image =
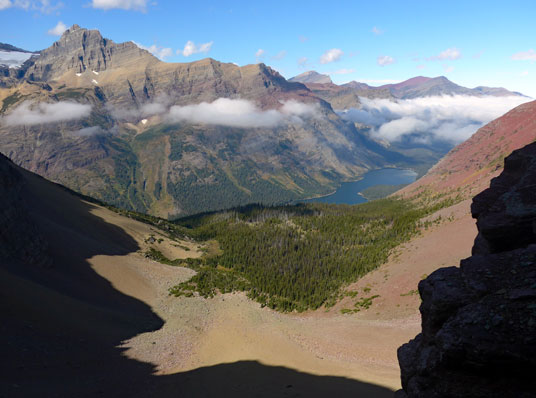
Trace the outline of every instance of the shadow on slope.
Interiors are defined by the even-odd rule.
[[[217,397],[288,397],[307,396],[372,397],[393,396],[389,389],[341,377],[316,376],[281,367],[266,366],[252,360],[218,365],[167,376],[155,376],[155,366],[126,358],[120,343],[138,334],[159,329],[164,322],[143,302],[118,292],[108,281],[94,272],[87,260],[97,255],[124,256],[139,249],[136,241],[118,226],[110,224],[91,213],[94,205],[82,201],[56,185],[10,164],[8,168],[15,173],[20,190],[16,199],[24,213],[10,220],[16,233],[19,219],[28,219],[47,245],[42,254],[50,257],[49,266],[41,266],[14,259],[0,258],[0,338],[2,342],[0,368],[0,397]],[[30,238],[28,231],[20,230],[16,237],[24,243]],[[0,162],[8,161],[0,156]]]
[[[236,398],[247,397],[350,397],[354,398],[365,397],[387,397],[392,398],[394,392],[386,388],[343,377],[314,375],[279,366],[268,366],[255,361],[240,361],[235,363],[223,364],[201,368],[186,372],[172,375],[156,377],[158,397],[232,397]]]

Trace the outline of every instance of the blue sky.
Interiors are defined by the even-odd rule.
[[[99,29],[104,36],[118,42],[132,40],[153,50],[169,62],[188,62],[209,56],[218,60],[242,65],[259,62],[267,63],[288,78],[310,69],[329,74],[336,83],[358,80],[374,85],[404,80],[417,75],[432,76],[444,75],[456,83],[470,87],[481,85],[500,86],[536,97],[536,2],[532,1],[366,1],[276,1],[264,2],[242,1],[199,1],[193,2],[137,0],[85,0],[81,1],[29,0],[0,0],[0,40],[30,50],[37,50],[50,46],[58,37],[62,25],[69,26],[76,23],[83,27]]]

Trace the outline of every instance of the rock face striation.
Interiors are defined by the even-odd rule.
[[[421,298],[422,332],[413,340],[399,348],[398,355],[400,365],[403,390],[397,392],[397,397],[536,397],[536,265],[536,142],[512,153],[505,161],[505,169],[500,176],[492,180],[490,188],[475,197],[471,209],[479,230],[471,257],[462,261],[459,268],[453,267],[439,269],[418,285]]]

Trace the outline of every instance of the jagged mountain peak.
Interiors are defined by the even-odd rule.
[[[82,73],[88,70],[97,72],[118,67],[127,67],[134,64],[138,67],[160,61],[146,50],[140,48],[132,42],[116,43],[109,39],[104,38],[98,30],[91,30],[82,28],[76,24],[63,33],[60,39],[48,48],[42,51],[31,67],[27,71],[26,76],[31,80],[38,80],[43,81],[57,79],[67,73]]]

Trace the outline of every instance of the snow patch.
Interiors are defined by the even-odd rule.
[[[9,67],[10,68],[20,68],[24,62],[28,60],[35,53],[29,53],[13,51],[0,51],[0,65]]]
[[[147,122],[147,119],[143,119],[142,121],[141,119],[141,122],[144,126]]]
[[[92,83],[95,83],[93,84],[98,85],[98,80],[97,82],[94,78],[92,81]]]
[[[92,71],[93,74],[98,75],[99,75],[99,73],[95,71]]]
[[[80,77],[82,74],[80,73],[76,73],[76,76]]]

